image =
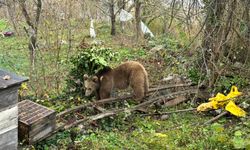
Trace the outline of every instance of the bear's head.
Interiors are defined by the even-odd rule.
[[[99,86],[99,81],[97,76],[89,77],[86,73],[84,76],[84,82],[85,96],[89,96],[93,94],[98,90]]]

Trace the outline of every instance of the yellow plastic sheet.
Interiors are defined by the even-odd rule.
[[[229,100],[229,98],[234,98],[239,96],[242,95],[242,92],[239,92],[237,87],[236,86],[232,86],[231,89],[230,93],[226,96]]]
[[[232,101],[231,101],[226,105],[225,109],[231,113],[232,114],[239,117],[245,117],[246,116],[246,112],[240,108]]]
[[[211,98],[208,100],[212,103],[213,109],[217,109],[222,107],[227,103],[226,99],[227,101],[227,96],[224,95],[220,93],[219,92],[216,96],[216,97]]]
[[[210,109],[214,109],[213,108],[212,102],[207,102],[209,103],[204,103],[200,104],[197,108],[197,111],[206,111]]]
[[[246,115],[246,112],[237,106],[236,106],[234,102],[235,98],[243,94],[241,93],[243,92],[239,92],[237,87],[236,86],[232,86],[229,94],[226,97],[224,94],[220,93],[218,93],[215,97],[209,98],[209,102],[208,103],[204,103],[200,105],[197,107],[197,111],[206,111],[210,109],[215,109],[224,108],[232,114],[236,116],[243,117]]]

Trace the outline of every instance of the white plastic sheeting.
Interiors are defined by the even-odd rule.
[[[124,21],[123,22],[131,20],[133,17],[133,15],[132,15],[126,11],[122,9],[121,8],[120,17],[120,21]]]
[[[134,0],[130,0],[126,3],[128,3],[128,7],[130,7],[132,4],[133,6]]]
[[[90,26],[90,36],[91,38],[95,38],[96,36],[96,34],[94,28],[94,21],[91,17]]]
[[[154,37],[153,33],[152,33],[148,27],[141,21],[141,29],[144,34],[148,33],[148,35],[149,33],[151,37]]]
[[[133,15],[126,11],[122,9],[120,13],[120,21],[125,22],[130,20],[133,19]],[[152,33],[148,27],[141,21],[141,29],[144,34],[149,33],[151,37],[154,37],[153,33]]]

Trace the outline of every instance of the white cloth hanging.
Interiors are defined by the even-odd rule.
[[[92,38],[96,38],[96,34],[94,28],[94,23],[93,25],[94,21],[91,17],[90,26],[90,37]]]

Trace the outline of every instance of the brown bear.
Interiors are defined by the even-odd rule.
[[[84,77],[85,95],[85,96],[89,96],[94,93],[95,93],[96,99],[102,99],[109,98],[112,90],[117,89],[124,89],[130,86],[132,87],[135,97],[137,100],[141,100],[145,96],[148,91],[149,86],[148,75],[143,65],[138,62],[134,61],[128,61],[123,63],[115,68],[111,69],[112,68],[106,68],[93,77],[89,77],[85,73]]]

